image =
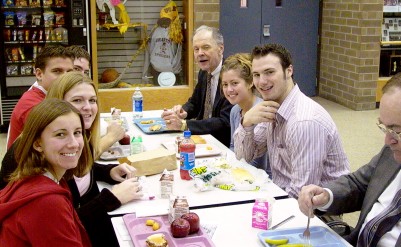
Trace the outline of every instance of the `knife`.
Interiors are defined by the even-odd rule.
[[[284,224],[295,217],[296,216],[292,215],[282,221],[271,227],[269,230],[273,230],[277,228],[283,224]]]

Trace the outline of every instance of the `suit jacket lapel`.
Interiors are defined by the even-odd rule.
[[[360,219],[363,219],[362,224],[365,219],[367,215],[370,211],[373,205],[387,187],[393,180],[393,179],[398,173],[401,167],[401,164],[396,164],[393,159],[387,159],[382,161],[383,163],[378,165],[374,175],[373,175],[366,193],[363,205],[361,212],[361,216]]]

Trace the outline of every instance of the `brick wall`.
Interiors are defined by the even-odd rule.
[[[213,26],[214,27],[219,28],[220,5],[220,0],[194,0],[194,27],[195,29],[200,26],[203,25]]]
[[[374,109],[376,106],[376,89],[379,72],[380,50],[381,25],[383,14],[383,0],[324,0],[323,7],[320,65],[319,96],[336,102],[355,110],[363,110]]]

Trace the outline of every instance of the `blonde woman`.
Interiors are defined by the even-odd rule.
[[[142,195],[139,185],[135,177],[135,169],[127,164],[115,165],[103,165],[94,163],[93,168],[86,176],[78,177],[68,181],[74,200],[75,207],[79,207],[78,212],[88,232],[94,246],[114,246],[117,242],[112,225],[107,212],[117,209],[123,204],[135,199],[139,199]],[[104,137],[99,138],[100,134],[98,102],[97,87],[90,78],[80,72],[68,72],[55,81],[48,93],[47,98],[56,98],[63,99],[71,103],[80,112],[84,119],[85,127],[95,159],[106,149],[121,138],[119,134],[119,129],[123,129],[118,123],[108,127],[108,132]],[[104,181],[110,184],[116,184],[111,190],[103,189],[100,193],[95,181]]]

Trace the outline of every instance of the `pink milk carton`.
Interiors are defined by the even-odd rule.
[[[257,198],[255,201],[252,211],[252,227],[261,229],[266,230],[271,226],[271,222],[272,218],[271,214],[272,208],[272,204],[273,200],[270,200],[262,198]]]

